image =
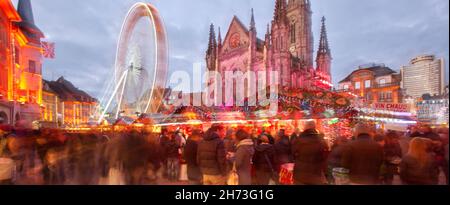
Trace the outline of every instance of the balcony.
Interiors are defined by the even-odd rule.
[[[400,86],[400,82],[395,82],[391,83],[387,83],[381,84],[375,83],[373,87],[374,88],[384,88],[389,87]]]

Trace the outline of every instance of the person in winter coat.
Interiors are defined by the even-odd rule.
[[[236,133],[236,138],[238,142],[237,147],[236,145],[235,164],[236,170],[239,177],[239,185],[251,185],[252,183],[251,171],[252,165],[252,161],[254,153],[254,144],[252,139],[251,139],[249,134],[243,130],[238,130]]]
[[[444,141],[438,133],[434,132],[430,126],[426,125],[422,127],[422,130],[424,137],[429,139],[433,141],[433,145],[431,149],[432,149],[435,155],[435,157],[439,167],[441,168],[445,176],[447,183],[449,179],[449,166],[446,160],[445,159],[445,143]]]
[[[398,167],[401,161],[402,155],[402,151],[401,147],[399,143],[398,136],[395,132],[390,132],[386,135],[385,142],[386,142],[384,146],[384,173],[382,177],[383,181],[384,184],[388,185],[392,185],[394,179],[394,175],[398,173]]]
[[[437,185],[438,183],[439,168],[433,155],[429,151],[432,141],[428,139],[424,138],[415,138],[411,140],[410,147],[408,154],[404,157],[400,165],[400,176],[403,184],[408,185]]]
[[[275,145],[276,154],[277,158],[277,164],[281,165],[292,162],[292,158],[291,145],[289,138],[285,133],[284,130],[280,130],[278,134],[277,139]]]
[[[270,144],[274,145],[275,144],[275,140],[273,136],[272,136],[268,130],[265,129],[267,128],[262,128],[262,131],[259,137],[260,138],[263,136],[267,136],[269,139]]]
[[[236,139],[235,132],[233,129],[229,129],[228,131],[227,129],[227,133],[223,141],[224,143],[227,159],[226,165],[227,173],[230,172],[233,166],[233,161],[232,163],[231,157],[236,151]]]
[[[168,130],[164,129],[162,129],[161,132],[161,134],[159,138],[159,145],[161,148],[161,158],[163,166],[163,177],[167,178],[167,154],[165,150],[166,144],[170,141],[169,136]]]
[[[253,157],[253,162],[255,170],[255,179],[254,181],[256,185],[268,185],[271,179],[277,181],[278,179],[277,174],[278,176],[278,170],[275,168],[277,167],[276,163],[276,159],[274,146],[269,143],[269,139],[266,135],[261,138],[261,144],[257,145],[255,149],[255,153]]]
[[[177,134],[173,134],[175,135],[171,135],[171,137],[169,141],[165,144],[165,152],[167,155],[167,175],[169,180],[172,181],[177,181],[178,179],[180,168],[180,161],[179,150],[181,147],[177,138]]]
[[[197,154],[197,162],[200,168],[203,175],[203,185],[225,185],[226,183],[227,170],[226,169],[226,154],[224,144],[221,139],[221,135],[223,132],[223,127],[219,125],[214,125],[205,133],[203,140],[199,142]]]
[[[343,168],[349,169],[349,177],[352,184],[357,185],[370,185],[379,184],[380,169],[383,162],[384,157],[383,148],[376,141],[372,140],[371,133],[372,128],[367,125],[363,124],[357,124],[355,131],[356,140],[349,143],[346,147],[343,154],[342,158],[342,162]]]
[[[301,134],[299,138],[292,143],[294,143],[292,147],[294,158],[295,165],[294,168],[294,180],[295,184],[300,185],[324,185],[326,182],[325,174],[325,170],[326,154],[328,149],[327,145],[318,132],[314,121],[310,121],[306,126],[305,131]]]
[[[187,172],[188,178],[192,183],[194,185],[200,185],[202,182],[202,176],[200,168],[197,162],[197,158],[198,144],[201,138],[201,131],[199,130],[194,130],[191,135],[188,139],[183,153],[183,157],[187,164]]]
[[[348,143],[348,139],[344,137],[341,137],[337,138],[331,149],[331,153],[329,154],[327,162],[328,166],[327,179],[329,184],[335,184],[335,182],[334,178],[332,174],[334,168],[341,168],[342,166],[342,156],[345,149],[346,144]]]
[[[292,135],[291,134],[290,140],[291,144],[293,142],[300,137],[301,133],[301,130],[298,128],[297,127]]]

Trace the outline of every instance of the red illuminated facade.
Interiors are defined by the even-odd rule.
[[[18,0],[17,11],[9,0],[2,0],[0,3],[0,115],[3,116],[0,123],[13,125],[22,120],[26,124],[31,125],[31,122],[38,121],[41,116],[42,92],[42,56],[41,39],[45,36],[35,24],[30,0]]]

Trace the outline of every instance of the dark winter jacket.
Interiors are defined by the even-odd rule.
[[[172,139],[174,140],[170,140],[166,143],[165,144],[165,152],[168,158],[175,158],[179,157],[179,150],[180,146],[176,139]]]
[[[199,142],[197,156],[197,161],[199,165],[203,175],[221,175],[226,176],[226,154],[224,144],[223,142],[216,133],[209,133],[205,135],[203,140]]]
[[[258,142],[258,144],[262,142],[261,141],[260,138],[264,135],[268,137],[269,141],[269,145],[270,144],[274,145],[275,144],[275,140],[273,136],[266,132],[262,133],[259,137]]]
[[[201,178],[201,172],[199,167],[197,163],[198,142],[190,139],[188,139],[183,153],[183,157],[187,164],[187,168],[188,178],[192,180],[200,180]]]
[[[282,136],[280,140],[275,144],[275,148],[277,159],[277,164],[281,165],[283,164],[290,163],[292,160],[291,144],[288,136]]]
[[[330,155],[329,153],[327,164],[328,162],[328,166],[336,168],[338,168],[342,167],[342,159],[343,153],[345,149],[346,144],[340,144],[342,145],[338,145],[333,148],[332,149]]]
[[[272,173],[272,171],[276,171],[278,166],[277,166],[276,162],[275,149],[273,145],[269,144],[261,144],[255,147],[255,153],[253,157],[253,161],[255,169],[261,171]]]
[[[197,158],[198,142],[194,141],[195,140],[188,139],[183,153],[183,158],[186,162],[189,165],[193,165],[198,166],[197,162]]]
[[[165,147],[166,147],[168,142],[170,141],[169,137],[165,135],[161,135],[159,140],[159,144],[162,149],[161,149],[162,151],[161,156],[164,161],[167,159],[167,155]]]
[[[411,156],[406,155],[403,159],[400,165],[400,173],[401,179],[404,184],[411,185],[438,185],[438,180],[439,170],[436,161],[430,156],[429,162],[422,167],[419,164],[418,160]]]
[[[224,141],[225,151],[228,152],[234,152],[236,151],[235,140],[234,140],[230,137],[226,138],[222,141]]]
[[[314,130],[307,130],[301,134],[300,138],[294,141],[292,146],[295,163],[294,170],[294,180],[298,183],[312,185],[318,185],[325,184],[325,177],[324,175],[326,158],[327,146],[323,140],[318,132]]]
[[[383,162],[384,158],[383,149],[379,144],[372,140],[370,136],[366,134],[361,134],[363,135],[358,136],[356,140],[351,142],[347,145],[343,155],[342,162],[343,167],[350,171],[349,176],[352,183],[361,184],[375,184],[379,183],[379,177],[381,166]]]

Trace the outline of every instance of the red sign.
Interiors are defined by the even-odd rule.
[[[411,107],[407,104],[399,103],[375,103],[374,107],[375,107],[376,110],[382,110],[396,112],[409,112],[410,108]]]

